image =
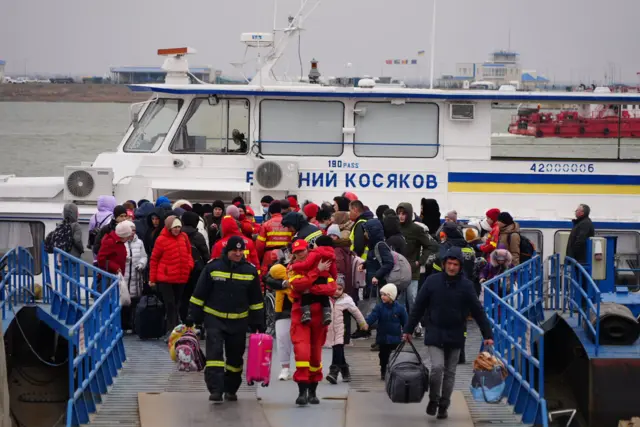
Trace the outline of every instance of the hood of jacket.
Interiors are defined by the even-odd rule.
[[[195,233],[199,233],[199,231],[195,227],[188,225],[184,225],[181,230],[191,238],[194,234]]]
[[[498,267],[499,265],[497,259],[499,256],[507,258],[504,264],[505,268],[511,265],[513,261],[513,257],[511,253],[506,249],[502,248],[498,248],[491,253],[490,258],[490,262],[493,267]]]
[[[333,241],[334,245],[334,247],[338,248],[342,248],[342,247],[346,248],[350,248],[351,244],[351,240],[348,238],[340,238]]]
[[[240,229],[237,222],[233,217],[229,216],[225,216],[221,222],[221,227],[222,236],[225,237],[236,235],[237,236],[242,236]]]
[[[284,226],[292,226],[296,231],[300,231],[303,227],[309,224],[307,220],[305,220],[302,214],[298,212],[289,212],[283,217],[282,224]]]
[[[363,226],[368,235],[368,246],[372,251],[374,247],[375,249],[376,244],[380,242],[385,240],[383,227],[381,222],[376,219],[372,219],[363,224]]]
[[[97,202],[98,212],[108,213],[112,214],[114,209],[117,204],[115,197],[111,196],[104,195],[99,197]]]
[[[458,260],[460,264],[460,270],[458,274],[454,277],[449,276],[445,273],[448,279],[457,280],[457,278],[462,277],[463,271],[463,255],[460,247],[451,246],[446,252],[442,259],[443,267],[446,260],[453,258]]]
[[[159,208],[155,208],[147,215],[146,219],[147,223],[149,229],[154,229],[152,221],[153,217],[158,217],[160,220],[160,226],[164,228],[164,220],[166,216],[165,211],[164,209],[157,207]]]
[[[195,212],[189,211],[187,211],[182,214],[181,219],[184,225],[187,226],[187,225],[192,227],[197,229],[200,218]]]
[[[171,205],[171,203],[169,199],[165,196],[161,196],[156,200],[155,205],[157,207],[159,207],[165,205]]]
[[[368,221],[369,220],[374,218],[374,213],[370,211],[366,211],[362,213],[358,219],[364,219]]]
[[[500,234],[507,234],[516,232],[520,232],[520,228],[518,223],[514,222],[513,224],[510,224],[500,228]]]
[[[78,206],[72,203],[68,203],[70,204],[65,204],[63,210],[63,220],[73,223],[78,221]]]
[[[414,221],[414,212],[411,203],[405,202],[401,202],[403,203],[399,203],[396,209],[396,214],[400,208],[401,209],[407,214],[407,221],[405,225],[410,223]]]
[[[333,247],[329,246],[317,246],[312,250],[317,253],[323,258],[330,259],[334,259],[335,257],[335,252]]]
[[[156,209],[153,204],[149,203],[145,203],[137,208],[134,212],[135,218],[141,220],[145,220],[149,214],[153,212]]]
[[[384,236],[387,238],[401,233],[400,224],[398,217],[394,215],[395,216],[387,216],[383,221]]]
[[[346,224],[346,223],[350,222],[349,213],[349,212],[342,211],[338,211],[333,214],[333,223],[340,225]]]

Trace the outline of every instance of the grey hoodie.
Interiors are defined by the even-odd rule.
[[[72,246],[70,251],[70,255],[74,256],[79,258],[84,251],[84,247],[82,237],[82,232],[80,224],[78,222],[78,206],[72,203],[64,204],[63,213],[63,220],[71,224],[73,240]]]

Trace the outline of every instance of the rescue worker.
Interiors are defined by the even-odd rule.
[[[330,297],[335,294],[337,287],[334,277],[319,277],[322,272],[330,270],[331,261],[321,261],[316,268],[305,275],[289,275],[289,285],[292,291],[293,303],[291,315],[291,339],[293,344],[296,364],[296,369],[293,379],[298,384],[299,394],[296,400],[296,405],[319,404],[320,402],[316,394],[318,383],[323,380],[322,367],[322,347],[325,343],[328,327],[323,324],[322,305],[318,302],[311,303],[311,322],[302,323],[301,297],[304,292],[308,291],[315,295]],[[296,260],[302,261],[308,256],[307,249],[295,252]]]
[[[491,227],[491,231],[486,235],[486,239],[483,245],[478,244],[477,248],[485,254],[485,256],[489,256],[497,247],[499,240],[500,228],[498,222],[498,217],[501,213],[499,209],[495,208],[491,208],[486,213],[486,221]]]
[[[218,240],[211,251],[211,259],[219,258],[223,253],[226,246],[231,237],[236,236],[242,237],[245,244],[244,254],[246,259],[260,271],[260,265],[255,247],[252,240],[242,235],[237,222],[232,216],[227,215],[222,219],[221,224],[222,239]]]
[[[263,224],[256,240],[256,247],[258,258],[262,263],[262,271],[265,275],[272,261],[270,254],[274,249],[283,249],[291,242],[293,234],[288,227],[282,225],[283,218],[281,214],[281,205],[279,201],[273,201],[269,206],[268,214],[270,215],[270,219]]]
[[[303,239],[311,246],[315,245],[315,240],[323,234],[319,228],[306,221],[301,213],[297,212],[289,212],[284,217],[281,223],[283,226],[288,228],[288,230],[295,234],[292,240]]]
[[[210,393],[209,400],[220,404],[224,400],[237,401],[237,391],[241,384],[241,375],[243,368],[243,358],[245,350],[247,327],[254,331],[264,331],[264,306],[258,270],[243,257],[246,246],[242,236],[232,236],[228,240],[221,257],[208,263],[202,273],[190,301],[189,315],[185,324],[189,326],[204,321],[206,332],[206,355],[205,382]]]

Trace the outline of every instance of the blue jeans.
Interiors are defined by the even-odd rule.
[[[397,301],[406,308],[408,315],[414,306],[418,291],[418,286],[419,280],[412,280],[408,287],[405,291],[401,293]]]

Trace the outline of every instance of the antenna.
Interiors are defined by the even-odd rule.
[[[511,26],[509,26],[508,31],[508,52],[511,52]]]
[[[431,46],[430,71],[430,89],[433,89],[434,74],[435,52],[435,47],[436,25],[436,6],[437,0],[433,0],[433,10],[432,23]]]

